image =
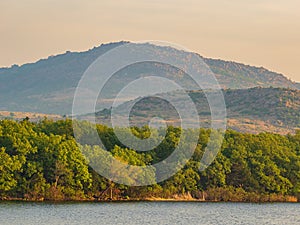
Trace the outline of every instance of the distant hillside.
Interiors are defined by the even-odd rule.
[[[4,68],[0,69],[0,110],[5,111],[17,111],[36,112],[50,114],[58,114],[62,115],[71,113],[74,91],[82,75],[87,68],[95,59],[109,50],[127,42],[119,42],[117,43],[104,44],[84,52],[67,52],[64,54],[49,57],[41,60],[35,63],[26,64],[21,66],[13,66],[10,68]],[[239,89],[259,86],[264,87],[287,87],[295,89],[299,89],[300,85],[291,81],[282,75],[267,70],[263,68],[252,67],[233,62],[204,58],[205,61],[216,75],[220,84],[224,88]],[[145,67],[141,66],[140,67],[126,70],[122,73],[135,73],[142,72],[150,69]],[[170,72],[168,65],[163,68],[159,68]],[[162,47],[153,46],[153,48],[166,48]]]
[[[296,129],[300,129],[300,91],[291,89],[279,88],[250,88],[252,89],[224,90],[224,96],[227,108],[228,128],[243,132],[257,133],[262,132],[272,132],[284,134],[289,133],[293,133]],[[147,124],[152,117],[161,117],[166,120],[172,125],[179,125],[180,120],[179,116],[174,107],[164,100],[166,96],[178,105],[181,105],[184,110],[185,104],[181,94],[175,93],[168,93],[142,99],[135,99],[134,106],[131,111],[130,116],[131,125],[141,126]],[[200,119],[204,127],[208,127],[210,119],[210,109],[203,91],[192,91],[188,94],[196,104]],[[98,122],[110,125],[110,110],[104,110],[97,113]],[[125,112],[132,103],[131,101],[118,106],[118,110]],[[195,121],[190,121],[192,126]],[[90,119],[89,116],[85,118]]]

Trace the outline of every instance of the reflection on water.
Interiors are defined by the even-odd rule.
[[[107,225],[126,224],[132,225],[139,224],[197,224],[223,224],[227,225],[236,224],[276,224],[293,225],[300,224],[300,204],[283,203],[263,204],[233,203],[206,203],[192,202],[188,203],[184,202],[138,202],[116,203],[46,203],[0,202],[0,225],[30,225],[39,224],[37,225],[54,224],[64,225],[103,224]]]

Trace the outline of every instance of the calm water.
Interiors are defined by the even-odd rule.
[[[236,224],[268,224],[293,225],[300,224],[300,204],[258,204],[236,203],[199,203],[151,202],[109,203],[73,203],[61,204],[39,203],[26,203],[0,202],[0,225],[32,225],[36,224],[41,225],[48,224],[71,225],[81,225],[86,224],[90,225],[97,224],[113,225],[122,224],[134,225],[135,224],[182,224],[186,225],[195,224],[223,224],[227,225]]]

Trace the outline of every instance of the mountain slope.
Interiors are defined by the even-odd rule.
[[[285,77],[284,75],[278,73],[272,72],[262,67],[255,67],[239,63],[221,60],[211,59],[204,58],[204,61],[209,65],[211,69],[215,74],[218,80],[220,80],[221,86],[224,88],[232,88],[241,89],[253,87],[282,87],[300,89],[300,84],[293,82]]]
[[[93,61],[106,52],[127,42],[120,42],[116,43],[105,44],[94,48],[85,52],[67,52],[61,55],[52,56],[34,63],[0,69],[0,110],[5,111],[19,111],[34,112],[60,114],[70,114],[72,106],[74,92],[78,82],[84,72]],[[215,72],[220,84],[223,88],[249,88],[258,86],[265,87],[273,86],[274,87],[287,87],[295,89],[300,88],[300,85],[291,81],[282,75],[274,73],[262,68],[253,67],[233,62],[203,58],[206,63],[210,66],[213,72]],[[133,70],[126,71],[125,69],[124,73],[133,72],[138,72]],[[167,66],[165,70],[170,70]],[[139,68],[140,72],[144,68]]]
[[[300,91],[291,89],[279,88],[250,88],[252,89],[223,90],[226,106],[228,124],[228,128],[239,131],[252,133],[267,132],[272,132],[284,134],[289,133],[293,133],[296,129],[300,129]],[[142,126],[148,124],[152,117],[159,117],[165,119],[171,125],[177,126],[180,125],[180,118],[174,107],[163,99],[168,99],[176,105],[182,106],[181,111],[184,111],[185,103],[181,93],[171,92],[149,97],[137,99],[132,102],[128,102],[118,106],[116,111],[120,112],[119,115],[127,116],[124,112],[128,111],[131,105],[134,105],[129,115],[131,125],[138,126]],[[209,127],[210,122],[210,109],[204,93],[201,91],[192,91],[188,94],[195,103],[200,119],[202,127]],[[110,125],[110,110],[104,110],[97,113],[97,122]],[[197,123],[191,119],[190,126],[192,127]],[[84,119],[89,119],[92,117],[88,116]]]

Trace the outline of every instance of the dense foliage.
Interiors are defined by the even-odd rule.
[[[222,148],[213,163],[203,172],[199,171],[199,163],[211,131],[207,129],[200,129],[198,144],[192,159],[174,176],[159,184],[145,187],[131,187],[114,183],[99,175],[88,165],[87,159],[83,156],[82,151],[95,154],[100,147],[96,145],[78,145],[74,138],[71,120],[63,120],[54,122],[46,119],[34,124],[26,119],[20,122],[9,120],[0,120],[0,198],[5,199],[55,200],[112,199],[132,199],[189,197],[211,200],[238,201],[255,201],[286,200],[286,196],[299,196],[300,190],[300,132],[285,136],[271,133],[249,134],[240,133],[230,130],[226,132]],[[171,153],[177,144],[181,129],[172,127],[168,128],[166,137],[154,150],[147,152],[137,152],[122,145],[115,136],[113,129],[102,125],[97,125],[98,132],[109,153],[115,157],[132,165],[149,165],[164,159]],[[132,128],[132,132],[137,136],[144,139],[148,137],[150,130],[146,128]],[[89,137],[82,134],[82,141]],[[160,136],[159,131],[154,131],[155,135]]]

